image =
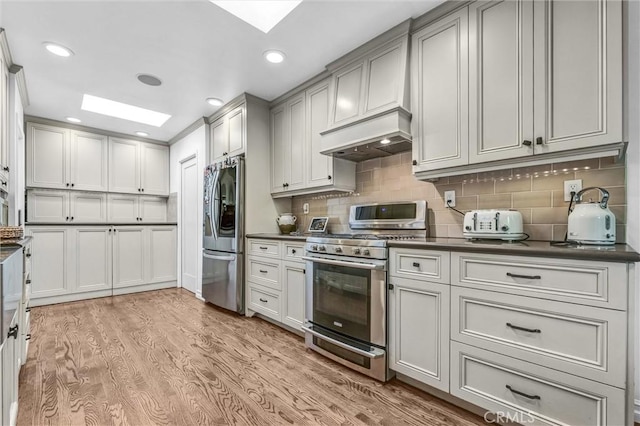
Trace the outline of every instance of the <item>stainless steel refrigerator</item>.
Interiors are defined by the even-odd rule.
[[[244,158],[239,156],[226,159],[225,161],[207,166],[204,172],[204,209],[203,274],[202,295],[207,302],[244,315],[244,264],[243,260],[244,222]]]

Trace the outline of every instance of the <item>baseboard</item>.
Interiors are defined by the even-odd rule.
[[[203,298],[201,293],[200,292],[196,292],[195,295],[196,298],[201,301],[205,302],[205,299]]]
[[[102,290],[67,294],[55,296],[41,297],[34,297],[32,293],[29,303],[31,307],[78,301],[119,295],[171,288],[176,288],[177,281],[169,281],[165,282],[146,284],[135,286],[118,288]]]

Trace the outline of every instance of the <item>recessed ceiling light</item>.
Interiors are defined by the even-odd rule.
[[[73,123],[80,123],[81,121],[80,119],[72,117],[66,117],[66,120]]]
[[[264,56],[266,60],[272,63],[280,63],[284,61],[285,55],[283,52],[276,50],[269,50],[264,52]]]
[[[84,110],[127,120],[159,127],[163,125],[172,115],[162,113],[115,101],[90,95],[84,94],[81,108]]]
[[[209,0],[214,4],[265,33],[267,33],[281,21],[286,16],[301,3],[302,0],[278,0],[274,1],[268,0],[246,0],[242,1],[232,0]]]
[[[137,79],[142,83],[151,86],[159,86],[163,83],[162,82],[159,78],[150,74],[137,74]]]
[[[380,143],[383,144],[389,144],[391,141],[387,138],[385,138],[381,140]]]
[[[53,54],[62,57],[69,57],[73,55],[73,51],[72,51],[68,48],[59,44],[51,42],[44,42],[43,44],[48,51]]]
[[[135,134],[142,137],[148,137],[149,135],[149,133],[141,131],[136,131]]]
[[[222,106],[224,103],[221,99],[217,98],[208,98],[206,99],[207,103],[208,103],[213,106]]]

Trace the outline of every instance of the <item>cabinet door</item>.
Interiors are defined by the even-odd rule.
[[[110,137],[109,142],[109,191],[113,192],[132,193],[139,194],[141,189],[140,180],[140,153],[139,142]]]
[[[144,275],[145,253],[145,233],[143,227],[116,227],[113,232],[113,287],[116,288],[140,285],[145,283]]]
[[[38,227],[28,229],[28,234],[32,236],[31,251],[31,299],[42,297],[55,296],[67,294],[71,292],[68,277],[68,253],[69,249],[68,240],[68,230],[59,227],[51,228],[42,228]]]
[[[328,83],[326,81],[308,90],[306,94],[306,116],[307,122],[306,133],[306,155],[307,159],[306,184],[308,187],[312,187],[328,185],[332,183],[333,167],[333,157],[321,154],[322,144],[320,133],[328,127],[328,106],[329,98]]]
[[[286,105],[283,104],[272,109],[270,114],[271,118],[271,137],[272,175],[271,180],[272,192],[281,192],[285,190],[285,174],[284,170],[285,166],[285,151],[288,144],[286,140],[287,136],[286,127],[287,129],[286,109]]]
[[[289,144],[284,153],[285,181],[287,190],[294,190],[304,187],[305,165],[305,98],[304,93],[295,97],[287,102],[288,127],[287,131],[288,137],[286,140]]]
[[[69,140],[69,130],[41,124],[31,123],[27,123],[27,163],[26,167],[27,179],[27,187],[55,188],[60,189],[67,188],[70,183],[69,174],[68,146]]]
[[[5,182],[8,175],[8,169],[4,169],[9,166],[10,144],[9,124],[11,121],[14,108],[10,108],[9,77],[8,65],[4,57],[0,55],[0,98],[1,102],[0,107],[0,174]]]
[[[29,190],[27,194],[28,201],[27,222],[53,223],[66,223],[70,220],[69,203],[69,191]]]
[[[107,217],[109,222],[116,223],[134,223],[139,222],[139,197],[135,196],[115,194],[108,194],[108,213]]]
[[[112,247],[111,228],[107,227],[80,227],[69,230],[74,234],[74,253],[72,265],[69,269],[74,292],[83,292],[110,289],[112,281]]]
[[[468,10],[464,9],[428,26],[413,35],[412,40],[411,73],[412,84],[411,109],[413,114],[412,123],[414,171],[431,170],[468,164]]]
[[[140,144],[141,154],[141,192],[145,194],[154,195],[169,195],[169,147],[152,144]]]
[[[213,163],[221,161],[229,150],[229,143],[227,123],[224,116],[222,117],[211,124],[210,145],[210,163]]]
[[[139,216],[142,222],[151,223],[159,223],[167,221],[167,199],[160,197],[139,197]]]
[[[75,189],[85,190],[104,191],[108,191],[108,182],[107,178],[108,174],[108,140],[107,136],[99,135],[76,131],[71,131],[70,136],[70,186]]]
[[[514,1],[480,1],[472,3],[469,7],[469,163],[477,163],[533,155],[533,2],[526,0]]]
[[[292,262],[283,262],[282,274],[283,286],[283,306],[282,321],[287,325],[297,330],[301,330],[301,327],[304,321],[305,289],[305,267],[304,263]]]
[[[449,311],[450,287],[447,285],[416,281],[392,276],[389,281],[395,287],[389,293],[389,345],[390,357],[389,368],[424,383],[446,392],[449,390]]]
[[[228,128],[228,156],[235,156],[245,152],[245,133],[244,131],[245,127],[244,120],[245,122],[244,106],[240,106],[227,114],[226,117]]]
[[[0,386],[2,387],[2,425],[16,425],[17,411],[19,372],[19,367],[18,363],[19,355],[18,350],[19,346],[16,338],[3,336],[4,341],[0,349],[0,357],[2,369],[2,381]],[[11,322],[11,327],[17,326],[16,316]]]
[[[70,222],[75,223],[105,223],[107,220],[107,194],[103,193],[77,192],[71,192],[69,196],[70,198]]]
[[[542,139],[535,146],[535,154],[600,145],[622,141],[622,1],[616,0],[569,1],[534,1],[535,26],[534,33],[535,58],[535,136]]]
[[[176,233],[176,226],[161,226],[159,227],[147,227],[148,248],[146,252],[148,254],[147,263],[147,268],[146,282],[151,283],[173,281],[177,280]]]

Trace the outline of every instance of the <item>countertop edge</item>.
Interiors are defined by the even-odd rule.
[[[166,222],[128,223],[72,223],[74,224],[54,222],[52,223],[38,222],[40,223],[26,223],[24,227],[43,226],[70,227],[91,226],[111,227],[128,226],[158,226],[162,225],[173,226],[177,226],[177,222]]]
[[[284,240],[291,241],[305,241],[309,237],[306,235],[292,235],[264,233],[255,233],[251,234],[245,234],[245,238],[262,239]]]

